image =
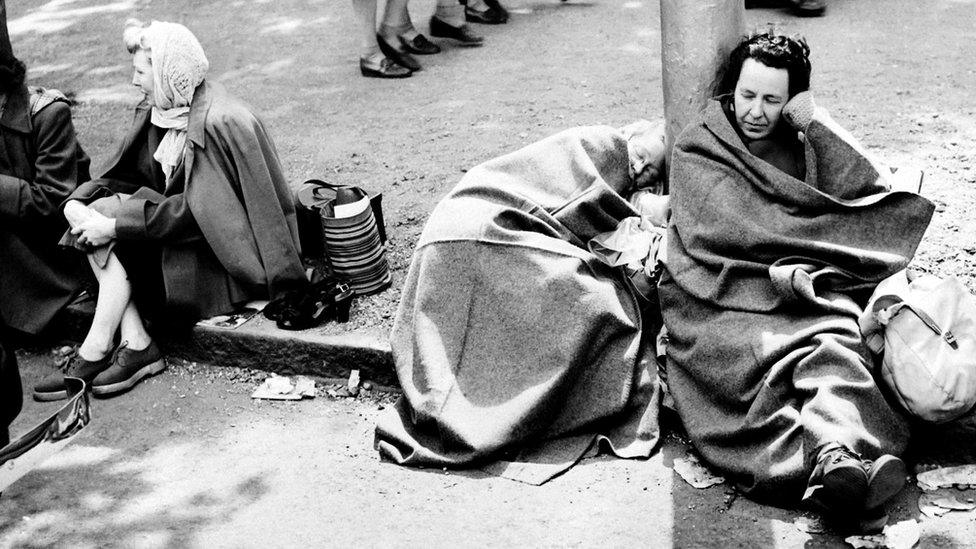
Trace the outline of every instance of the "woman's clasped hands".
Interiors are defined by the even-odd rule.
[[[116,220],[106,216],[88,207],[77,201],[71,201],[64,207],[64,215],[70,226],[70,232],[78,237],[79,243],[92,246],[99,246],[109,243],[116,235]]]

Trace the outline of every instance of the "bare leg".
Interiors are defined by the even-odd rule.
[[[82,359],[96,361],[106,356],[113,348],[114,335],[121,325],[123,339],[129,341],[133,348],[138,349],[148,345],[150,338],[134,305],[131,301],[131,286],[124,268],[115,255],[111,252],[104,268],[100,267],[90,255],[89,261],[99,285],[99,289],[93,322],[78,352]]]

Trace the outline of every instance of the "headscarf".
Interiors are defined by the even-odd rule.
[[[202,83],[209,68],[209,63],[197,38],[185,26],[175,23],[153,21],[142,33],[141,41],[143,46],[149,50],[154,86],[151,124],[167,130],[153,156],[161,165],[168,181],[184,153],[190,106],[195,89]]]

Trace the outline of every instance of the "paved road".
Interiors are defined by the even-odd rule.
[[[72,445],[9,488],[0,498],[0,546],[145,547],[294,547],[298,546],[437,547],[472,546],[843,547],[840,536],[807,534],[793,525],[800,513],[757,504],[739,497],[725,484],[697,491],[671,471],[672,460],[684,457],[688,448],[673,435],[649,462],[594,457],[545,485],[534,487],[480,473],[406,469],[380,461],[372,448],[373,422],[392,397],[374,394],[357,399],[323,397],[292,403],[254,401],[248,397],[262,375],[234,369],[177,364],[127,394],[93,402],[93,420]],[[958,513],[922,522],[923,546],[976,547],[976,522],[972,513]],[[48,371],[46,355],[27,354],[20,357],[27,387]],[[13,431],[22,431],[57,407],[30,401]],[[915,489],[907,491],[895,503],[892,522],[917,517]]]

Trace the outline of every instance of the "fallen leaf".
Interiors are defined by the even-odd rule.
[[[694,454],[689,453],[684,457],[674,459],[673,470],[678,473],[687,483],[698,489],[702,489],[725,482],[725,478],[714,474],[700,462]]]
[[[928,491],[932,491],[942,487],[963,486],[976,486],[976,465],[960,465],[962,466],[946,467],[923,472],[917,475],[918,486],[922,489]]]
[[[829,532],[830,530],[824,523],[820,517],[812,517],[800,516],[793,521],[793,525],[799,530],[806,533],[817,534],[821,534]]]
[[[916,545],[920,538],[920,529],[917,521],[911,519],[886,526],[882,534],[850,536],[843,540],[856,549],[878,549],[882,548],[893,549],[910,549]]]
[[[935,496],[930,494],[922,493],[919,498],[918,503],[919,511],[924,515],[930,518],[935,518],[940,517],[948,513],[951,510],[939,506],[934,503]]]

